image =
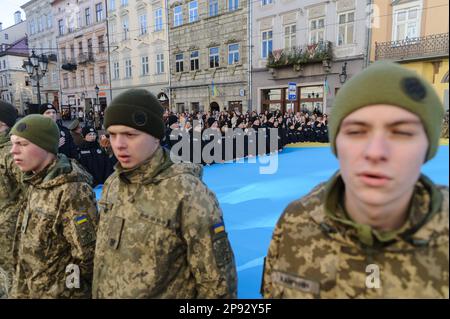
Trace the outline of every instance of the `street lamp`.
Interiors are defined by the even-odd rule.
[[[99,102],[99,97],[98,99],[99,91],[100,90],[97,84],[94,89],[95,89],[96,95],[96,105],[94,107],[94,114],[95,128],[97,129],[99,126],[98,120]]]
[[[30,77],[36,79],[37,93],[37,101],[40,106],[41,104],[40,83],[40,79],[45,76],[48,66],[48,60],[47,56],[43,55],[37,56],[32,49],[32,54],[27,58],[29,59],[24,61],[22,67],[26,70]]]

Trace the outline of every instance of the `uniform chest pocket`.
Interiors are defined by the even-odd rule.
[[[111,221],[109,225],[108,234],[108,246],[112,249],[118,249],[122,234],[124,222],[123,218],[117,216],[113,216]]]
[[[27,209],[23,217],[21,228],[22,233],[32,232],[34,233],[38,232],[42,232],[46,234],[54,228],[54,224],[56,220],[56,216],[52,214],[47,213],[38,207],[33,209]]]
[[[150,209],[145,211],[143,210],[139,210],[139,221],[141,224],[141,228],[137,230],[136,236],[138,240],[144,241],[151,245],[155,245],[155,247],[169,247],[173,245],[178,239],[179,227],[178,223],[172,219],[162,216],[157,212]]]
[[[56,216],[52,214],[47,213],[41,209],[37,208],[31,210],[28,208],[23,217],[21,228],[23,244],[30,247],[34,247],[35,252],[45,257],[52,247],[52,244],[56,239],[58,228],[56,224]]]

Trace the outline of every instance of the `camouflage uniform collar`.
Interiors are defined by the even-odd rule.
[[[386,232],[382,232],[374,229],[369,225],[359,224],[353,221],[348,215],[342,203],[344,196],[345,186],[339,171],[325,184],[324,209],[325,213],[328,218],[335,222],[336,226],[344,233],[346,237],[354,238],[365,246],[370,247],[386,246],[397,242],[406,241],[414,245],[427,245],[430,239],[430,233],[425,231],[418,232],[431,218],[433,215],[439,211],[443,198],[441,193],[432,182],[425,175],[421,175],[415,186],[413,196],[410,203],[407,221],[400,229]]]
[[[39,185],[40,187],[55,186],[56,184],[60,184],[61,180],[56,178],[64,174],[72,172],[72,166],[70,160],[63,154],[58,154],[55,160],[51,163],[39,173],[35,174],[31,172],[27,172],[23,174],[23,182],[26,183],[31,184],[35,186]]]
[[[0,147],[2,147],[6,145],[10,142],[8,129],[7,131],[0,133]]]
[[[136,183],[144,184],[151,183],[157,175],[172,165],[173,163],[170,159],[170,155],[168,151],[167,151],[161,147],[158,147],[154,154],[148,159],[140,164],[136,167],[129,169],[125,169],[121,166],[119,161],[116,165],[115,168],[121,180],[127,184]]]

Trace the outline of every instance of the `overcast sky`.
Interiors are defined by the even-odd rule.
[[[30,0],[0,0],[0,20],[3,24],[3,29],[4,29],[13,25],[14,23],[14,12],[18,10],[22,12],[22,19],[25,20],[25,14],[21,8],[19,7],[22,5],[28,2]]]

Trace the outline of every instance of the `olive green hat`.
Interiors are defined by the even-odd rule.
[[[338,92],[329,119],[329,135],[333,153],[337,156],[336,139],[341,124],[344,118],[354,111],[366,106],[381,104],[397,106],[413,113],[417,115],[423,124],[429,144],[425,162],[429,160],[436,154],[438,147],[444,109],[441,101],[432,86],[415,72],[392,62],[381,61],[373,64],[363,71],[348,81]]]
[[[11,130],[11,135],[15,135],[26,139],[32,143],[49,152],[54,154],[58,154],[58,149],[60,136],[60,132],[58,126],[49,118],[42,115],[35,114],[29,115],[23,118],[16,123]]]
[[[143,89],[129,89],[119,95],[111,101],[110,105],[106,108],[104,125],[106,129],[112,125],[124,125],[147,133],[159,139],[163,139],[165,132],[165,125],[163,119],[164,110],[157,98],[147,90]]]

